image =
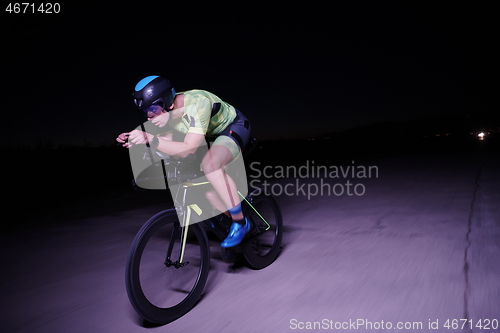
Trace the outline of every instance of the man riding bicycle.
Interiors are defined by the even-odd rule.
[[[165,133],[158,135],[147,133],[137,129],[129,132],[121,133],[116,139],[124,147],[129,148],[135,145],[148,144],[163,153],[181,158],[194,153],[207,138],[215,140],[203,157],[201,162],[201,166],[207,179],[214,188],[205,194],[211,204],[220,211],[229,213],[233,221],[231,225],[229,235],[220,245],[226,248],[235,246],[240,243],[250,228],[250,223],[243,215],[236,185],[234,181],[226,172],[225,167],[237,157],[249,141],[251,128],[249,121],[241,112],[212,93],[202,90],[192,90],[176,93],[169,80],[158,76],[147,76],[136,84],[134,94],[134,102],[143,115],[153,124],[159,128],[165,129]],[[183,140],[177,142],[172,139],[179,134],[185,135]]]

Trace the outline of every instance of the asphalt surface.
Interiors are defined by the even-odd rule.
[[[180,319],[167,325],[156,327],[145,325],[130,305],[125,288],[124,275],[126,256],[133,237],[144,221],[164,207],[157,205],[84,219],[69,219],[67,223],[8,233],[0,236],[2,270],[0,288],[2,306],[0,332],[193,332],[281,332],[304,331],[393,332],[493,332],[500,329],[500,292],[500,159],[492,153],[449,153],[409,155],[367,162],[365,166],[377,166],[378,177],[349,178],[364,195],[327,195],[327,187],[348,181],[342,178],[282,179],[277,182],[295,194],[278,196],[286,228],[282,253],[270,267],[257,271],[220,261],[216,242],[212,244],[212,266],[205,295],[194,309]],[[316,187],[323,186],[324,195],[312,195]],[[274,192],[281,189],[275,184]]]

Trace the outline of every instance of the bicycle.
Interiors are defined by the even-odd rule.
[[[190,311],[201,298],[208,277],[210,262],[210,249],[206,229],[211,230],[220,241],[226,238],[232,220],[224,214],[216,215],[208,201],[192,204],[188,201],[190,191],[201,186],[210,186],[207,182],[195,183],[188,181],[197,178],[197,174],[181,175],[177,170],[192,162],[187,159],[172,159],[168,161],[162,160],[163,177],[184,184],[173,198],[174,207],[157,213],[144,224],[134,238],[129,253],[126,266],[126,288],[129,299],[136,312],[148,322],[156,324],[165,324],[173,321]],[[277,257],[281,249],[283,223],[281,211],[275,198],[271,195],[257,189],[242,198],[242,207],[244,214],[253,226],[240,245],[227,249],[221,248],[221,257],[226,262],[233,262],[243,257],[252,269],[262,269],[271,264]],[[212,209],[212,217],[190,225],[192,217],[201,215],[201,210]],[[244,151],[248,154],[256,146],[257,140],[253,137]],[[179,223],[179,216],[184,220]]]

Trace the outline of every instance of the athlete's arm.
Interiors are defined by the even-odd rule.
[[[183,142],[170,141],[159,136],[159,144],[156,149],[167,154],[183,158],[184,157],[195,152],[205,138],[204,134],[187,133],[185,137]]]

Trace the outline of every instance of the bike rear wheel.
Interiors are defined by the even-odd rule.
[[[251,267],[255,269],[261,269],[266,267],[272,263],[277,257],[281,249],[283,229],[283,223],[281,211],[276,200],[273,196],[261,193],[254,196],[250,195],[244,205],[244,214],[251,222],[253,227],[249,235],[249,240],[243,244],[243,253],[246,260]]]
[[[209,246],[206,234],[199,224],[189,225],[186,245],[182,262],[183,266],[177,268],[173,265],[169,265],[167,258],[167,250],[171,247],[171,262],[178,262],[180,251],[181,229],[175,209],[159,212],[144,224],[135,237],[129,252],[126,268],[126,286],[129,299],[136,312],[146,320],[156,324],[165,324],[175,320],[189,311],[200,298],[208,276],[210,261]]]

